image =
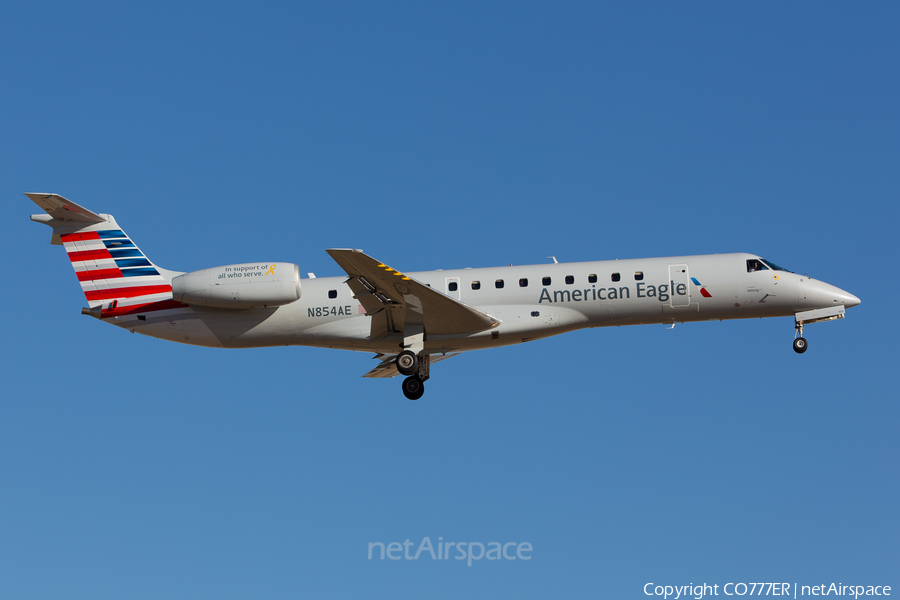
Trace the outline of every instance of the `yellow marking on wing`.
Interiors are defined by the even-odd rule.
[[[397,271],[390,267],[382,263],[378,263],[378,267],[383,268],[387,272],[392,273],[396,276],[400,276],[404,280],[410,280],[410,278],[402,274],[401,272]]]

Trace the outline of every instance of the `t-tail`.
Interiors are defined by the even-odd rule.
[[[49,225],[54,230],[50,243],[64,246],[89,305],[83,313],[102,318],[176,308],[185,305],[173,300],[171,282],[172,276],[180,274],[167,271],[158,267],[149,260],[117,224],[113,216],[105,214],[97,214],[56,194],[27,193],[25,194],[47,213],[32,215],[31,220]]]

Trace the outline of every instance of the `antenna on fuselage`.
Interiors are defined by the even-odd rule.
[[[556,257],[554,256],[549,256],[546,258],[550,258],[553,259],[554,263],[554,264],[558,264],[558,261]]]

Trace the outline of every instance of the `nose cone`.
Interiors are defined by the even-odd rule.
[[[856,296],[837,287],[823,282],[810,279],[808,280],[807,299],[811,306],[823,307],[843,305],[846,309],[860,304],[860,300]]]
[[[842,303],[846,309],[860,304],[860,299],[854,295],[840,289]]]

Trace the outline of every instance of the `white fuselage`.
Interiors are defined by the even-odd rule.
[[[425,336],[425,353],[437,353],[478,349],[513,344],[584,328],[627,325],[786,316],[813,309],[854,306],[860,301],[837,287],[787,271],[771,269],[748,271],[748,261],[759,258],[748,253],[462,269],[406,273],[412,278],[501,321],[498,327],[478,333],[452,336]],[[342,276],[302,279],[300,300],[273,308],[231,309],[189,307],[103,319],[135,332],[178,342],[205,346],[237,348],[289,345],[300,345],[388,353],[398,353],[403,340],[400,333],[370,341],[370,322]]]

